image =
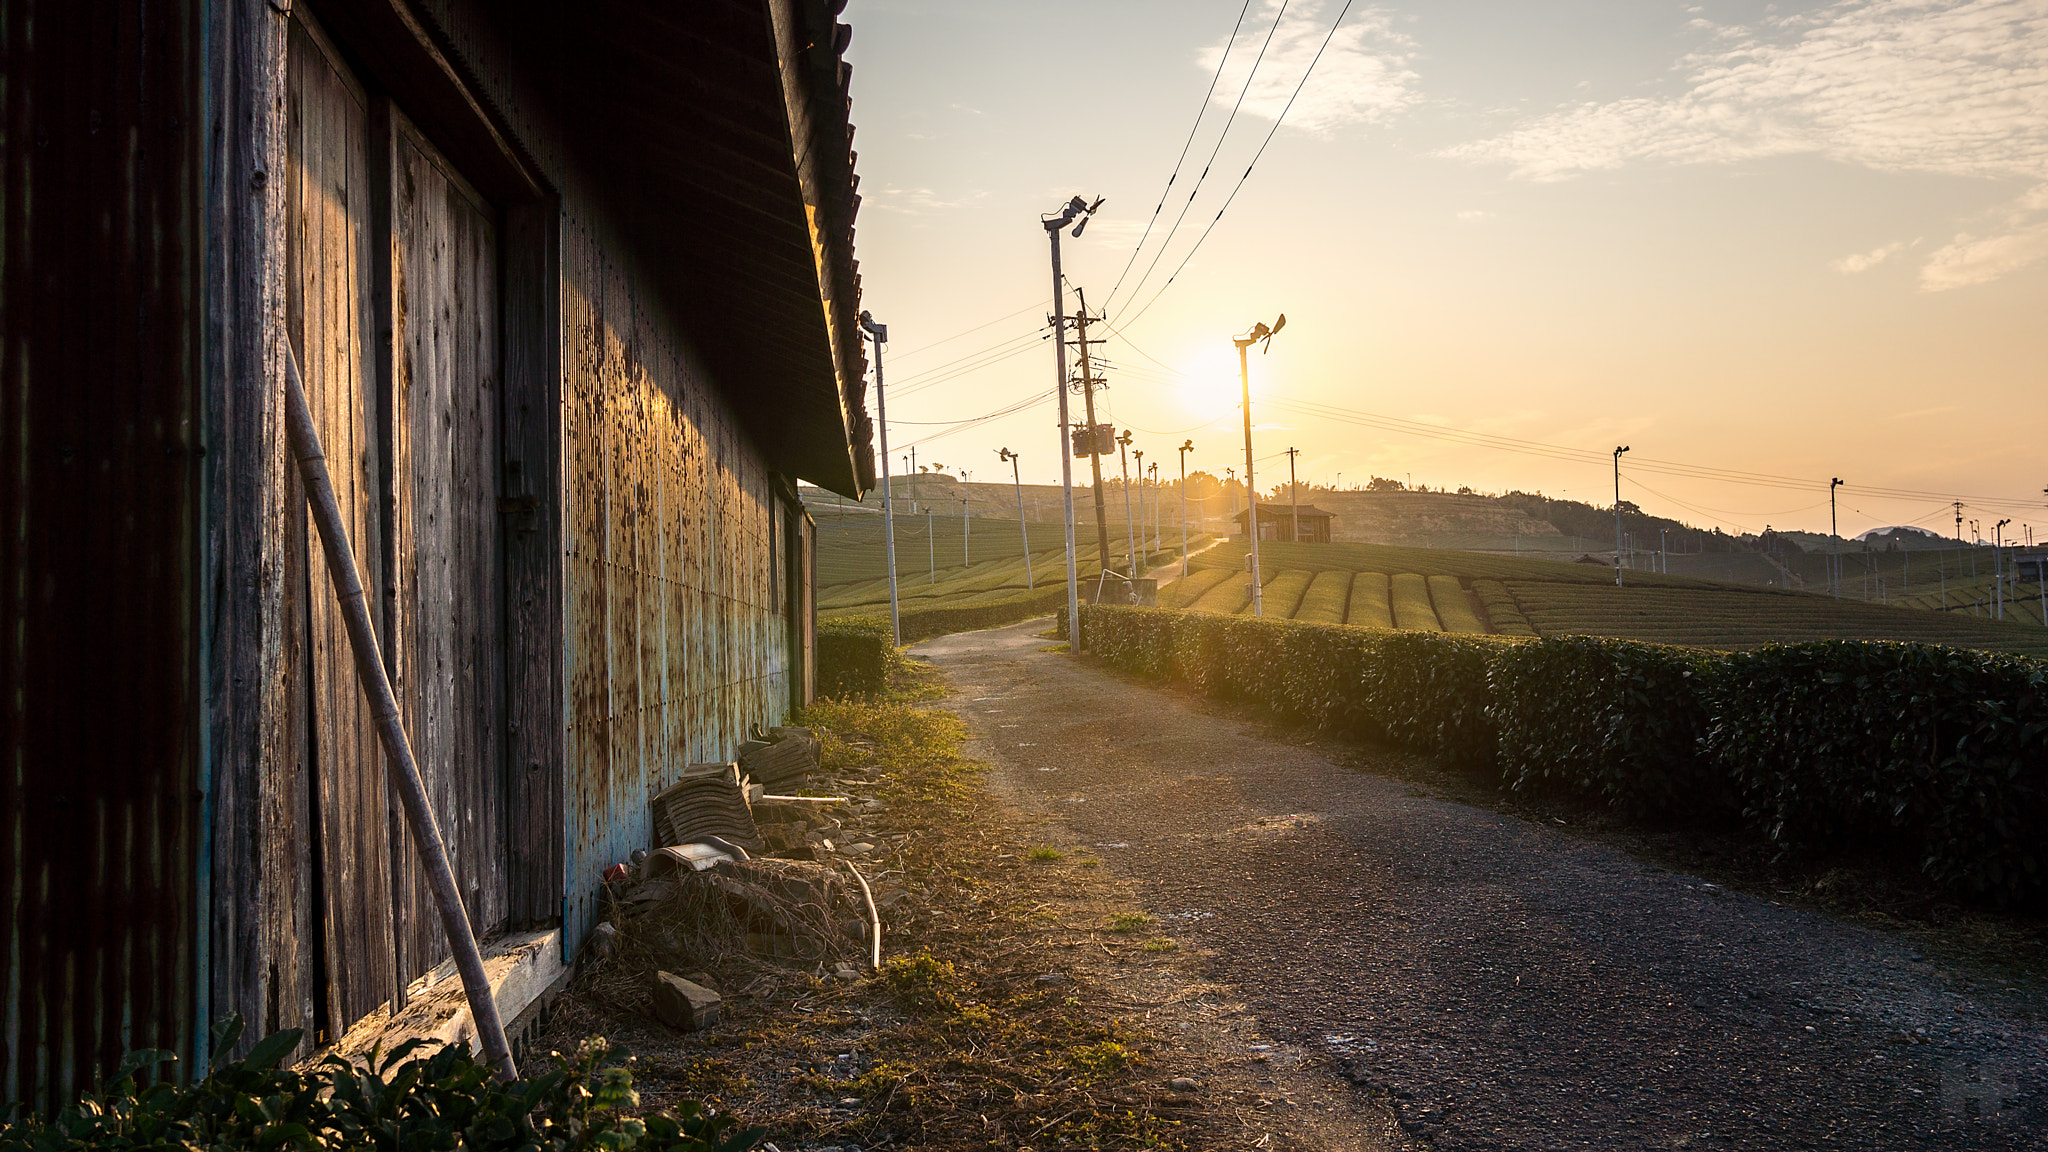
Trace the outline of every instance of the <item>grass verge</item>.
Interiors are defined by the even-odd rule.
[[[1169,1084],[1160,1042],[1114,1010],[1077,954],[1112,953],[1134,964],[1163,963],[1175,949],[1151,934],[1149,919],[1101,905],[1072,916],[1077,891],[1111,886],[1094,859],[1043,843],[1043,833],[1009,823],[982,785],[982,766],[965,756],[961,720],[927,704],[945,694],[935,675],[898,656],[892,663],[889,693],[876,700],[820,702],[803,717],[823,738],[826,778],[838,790],[880,801],[862,829],[883,851],[862,864],[884,907],[884,968],[850,977],[727,954],[672,958],[668,969],[726,992],[725,1018],[711,1030],[677,1034],[647,1017],[632,1000],[602,993],[605,980],[581,979],[558,1003],[547,1031],[563,1039],[599,1032],[637,1053],[636,1082],[649,1106],[691,1095],[764,1127],[783,1149],[834,1144],[942,1149],[1162,1149],[1237,1146],[1241,1128]]]

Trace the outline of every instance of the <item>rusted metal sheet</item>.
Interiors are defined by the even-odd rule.
[[[6,921],[8,978],[0,986],[0,1097],[46,1109],[141,1045],[195,1055],[204,811],[201,542],[203,217],[202,6],[178,0],[83,5],[60,0],[5,0],[0,6],[0,133],[5,170],[0,195],[0,524],[0,819],[0,914]]]
[[[566,935],[573,947],[598,919],[598,878],[605,867],[652,843],[647,803],[690,763],[730,758],[751,723],[777,723],[788,709],[788,621],[776,608],[769,569],[776,498],[767,466],[649,286],[617,258],[600,226],[572,214],[564,234],[565,548],[568,560],[566,643],[568,722]]]

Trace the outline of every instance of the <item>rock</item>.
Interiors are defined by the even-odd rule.
[[[1177,1092],[1195,1092],[1200,1090],[1201,1086],[1199,1082],[1191,1078],[1180,1077],[1173,1079],[1170,1083],[1170,1087]]]
[[[848,962],[838,962],[834,967],[832,974],[833,978],[845,982],[854,982],[860,978],[860,971],[858,967]]]
[[[863,841],[848,845],[844,850],[846,854],[856,856],[864,856],[871,853],[876,849],[874,844]]]
[[[1035,978],[1034,983],[1041,987],[1047,987],[1061,985],[1069,982],[1069,978],[1063,973],[1054,972],[1043,974]]]
[[[608,921],[599,924],[593,929],[588,947],[593,958],[605,961],[615,955],[618,949],[620,937],[618,929]]]
[[[664,1024],[682,1031],[692,1031],[714,1026],[718,1021],[722,999],[716,991],[666,972],[657,972],[653,984],[653,1001],[656,1015]]]

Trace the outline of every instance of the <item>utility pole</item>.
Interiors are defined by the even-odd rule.
[[[1100,567],[1108,567],[1108,542],[1104,492],[1099,447],[1095,438],[1096,418],[1093,394],[1097,387],[1106,387],[1106,380],[1093,376],[1090,346],[1106,341],[1088,339],[1088,325],[1100,317],[1091,316],[1086,307],[1084,291],[1077,287],[1078,312],[1073,321],[1077,330],[1076,343],[1079,350],[1081,370],[1081,383],[1088,429],[1085,437],[1091,462],[1095,515],[1098,533],[1098,558]]]
[[[1232,501],[1231,516],[1233,522],[1239,512],[1238,491],[1235,485],[1234,468],[1226,466],[1226,487],[1229,489]]]
[[[1290,463],[1290,500],[1291,542],[1300,542],[1298,508],[1298,485],[1295,468],[1299,449],[1291,447],[1285,451]]]
[[[1621,500],[1619,492],[1619,457],[1630,450],[1630,446],[1617,446],[1613,453],[1614,465],[1616,542],[1616,587],[1624,587],[1622,567],[1622,527]]]
[[[1668,574],[1668,550],[1667,529],[1660,527],[1659,532],[1660,537],[1659,560],[1659,566],[1661,574]]]
[[[1015,485],[1022,552],[1026,568],[1027,580],[1027,590],[1035,590],[1035,583],[1033,577],[1033,562],[1021,488],[1021,477],[1018,464],[1019,454],[1004,447],[999,450],[999,458],[1013,464],[1013,481]]]
[[[1839,547],[1840,539],[1837,526],[1836,489],[1844,483],[1840,478],[1832,478],[1830,488],[1831,540],[1833,555],[1832,565],[1834,570],[1831,583],[1834,598],[1840,599],[1840,554]]]
[[[1263,617],[1263,574],[1259,553],[1259,530],[1255,484],[1247,350],[1254,343],[1262,344],[1262,355],[1270,348],[1270,338],[1284,328],[1286,319],[1283,312],[1270,328],[1263,322],[1258,322],[1244,336],[1232,338],[1240,361],[1241,393],[1245,457],[1247,476],[1246,485],[1254,615]]]
[[[1179,512],[1181,539],[1181,576],[1186,577],[1188,570],[1188,537],[1186,507],[1186,479],[1185,456],[1193,447],[1191,439],[1178,448],[1180,469],[1179,504]]]
[[[860,323],[874,344],[879,454],[882,466],[882,498],[884,525],[886,568],[888,578],[892,643],[901,646],[900,617],[887,435],[883,380],[882,349],[887,340],[887,326],[874,322],[870,313],[864,310],[860,315]]]
[[[1127,427],[1117,439],[1122,477],[1123,495],[1125,506],[1127,530],[1128,564],[1126,575],[1133,579],[1137,578],[1135,542],[1135,523],[1132,516],[1128,452],[1133,437]]]
[[[925,510],[927,521],[928,557],[930,584],[936,586],[935,537],[932,510],[928,505]]]
[[[1095,208],[1102,202],[1100,198],[1091,206],[1077,196],[1069,201],[1055,218],[1040,218],[1050,243],[1056,358],[1056,386],[1061,440],[1062,478],[1068,598],[1069,653],[1079,653],[1082,648],[1081,624],[1078,609],[1078,575],[1076,566],[1073,503],[1071,487],[1071,425],[1067,400],[1068,384],[1065,360],[1065,315],[1059,239],[1061,230],[1077,216],[1083,217],[1072,233],[1078,239]]]

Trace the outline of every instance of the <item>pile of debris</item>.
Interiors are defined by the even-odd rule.
[[[851,979],[880,961],[881,911],[907,892],[902,882],[872,884],[860,865],[886,860],[892,839],[867,832],[865,825],[887,809],[878,799],[854,794],[875,781],[855,777],[821,780],[820,741],[808,728],[779,727],[755,732],[733,762],[692,765],[650,802],[655,845],[607,871],[608,919],[595,930],[585,966],[605,998],[686,1031],[709,1027],[718,1019],[721,996],[703,969],[736,963],[744,969],[800,968],[820,977]],[[798,796],[820,782],[837,794]]]

